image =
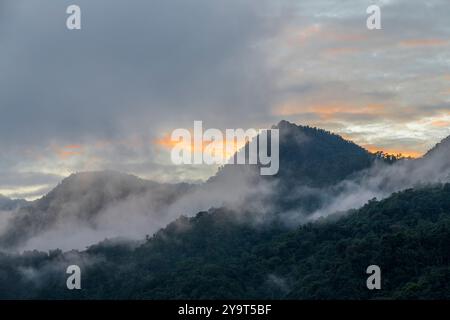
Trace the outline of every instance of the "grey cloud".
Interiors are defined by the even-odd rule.
[[[13,26],[1,41],[8,48],[2,55],[2,76],[0,81],[8,86],[3,86],[1,104],[2,119],[0,128],[2,136],[11,138],[22,143],[30,143],[56,137],[67,140],[96,137],[108,137],[133,130],[137,126],[154,126],[162,122],[176,123],[179,116],[209,118],[210,107],[224,115],[234,112],[244,116],[249,113],[240,111],[243,105],[263,107],[269,79],[258,52],[251,47],[267,32],[264,19],[260,17],[260,6],[264,9],[264,2],[231,0],[225,5],[202,0],[186,1],[173,0],[169,1],[134,1],[126,4],[122,1],[79,1],[83,16],[83,30],[71,33],[65,29],[65,9],[68,2],[41,1],[37,3],[19,1],[9,2],[10,22]]]
[[[268,119],[274,75],[265,61],[265,52],[259,48],[259,42],[277,32],[278,18],[267,15],[269,1],[251,1],[231,0],[226,2],[166,0],[142,1],[76,1],[82,9],[82,31],[69,31],[65,29],[66,7],[73,2],[44,0],[37,2],[21,0],[2,1],[3,27],[0,36],[1,51],[0,56],[0,147],[10,152],[0,155],[0,171],[17,172],[18,160],[23,167],[36,162],[34,157],[23,157],[23,149],[37,149],[41,156],[49,158],[46,167],[53,166],[51,145],[79,144],[88,145],[100,140],[121,141],[138,134],[148,141],[148,147],[132,148],[119,145],[105,153],[101,150],[92,155],[108,168],[114,168],[137,162],[148,166],[147,173],[151,172],[154,155],[151,141],[168,128],[190,127],[193,120],[199,119],[209,122],[209,126],[243,127]],[[89,160],[67,164],[69,171],[85,170]]]
[[[88,145],[102,140],[121,141],[136,135],[149,142],[169,128],[191,127],[193,120],[202,119],[211,127],[254,127],[273,124],[281,118],[272,109],[290,99],[314,104],[338,100],[362,106],[367,103],[380,102],[392,109],[381,115],[340,114],[340,119],[330,119],[330,125],[380,123],[396,122],[400,123],[450,110],[447,99],[433,92],[443,83],[435,76],[450,72],[448,47],[407,48],[400,45],[402,41],[420,39],[449,39],[448,15],[450,3],[444,0],[422,1],[417,0],[343,1],[315,0],[302,1],[240,0],[214,1],[203,0],[97,1],[79,0],[83,18],[81,31],[72,32],[65,29],[65,9],[72,1],[51,1],[3,0],[0,5],[0,130],[0,148],[9,152],[0,154],[0,172],[13,172],[36,163],[35,158],[23,154],[22,149],[35,149],[50,159],[39,162],[46,167],[57,166],[50,156],[49,145],[81,144]],[[158,176],[171,176],[153,159],[158,155],[150,144],[145,147],[116,146],[107,150],[91,150],[90,158],[64,164],[68,171],[112,168],[147,176],[153,171],[158,171]],[[382,5],[382,30],[373,32],[365,29],[366,7],[374,2]],[[318,122],[317,115],[301,110],[289,117],[307,124]],[[320,31],[299,44],[298,35],[313,24],[321,27]]]
[[[50,182],[55,183],[59,182],[63,177],[56,175],[52,174],[48,174],[36,172],[0,172],[0,187],[3,188],[22,186],[33,185],[39,185],[46,184]]]

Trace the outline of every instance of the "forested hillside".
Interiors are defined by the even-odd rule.
[[[228,298],[361,299],[395,298],[430,299],[450,298],[450,183],[396,193],[382,201],[373,200],[363,207],[342,217],[334,216],[292,229],[269,222],[256,225],[235,213],[218,209],[203,212],[192,218],[181,218],[142,243],[118,243],[110,240],[91,247],[86,251],[62,253],[58,250],[48,253],[30,252],[19,255],[0,255],[0,287],[10,289],[0,291],[0,298],[92,298],[175,299],[179,298],[198,299]],[[67,291],[65,269],[71,262],[82,266],[82,290]],[[382,290],[369,291],[366,286],[366,267],[372,264],[380,266],[382,273]]]

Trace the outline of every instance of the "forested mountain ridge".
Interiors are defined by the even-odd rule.
[[[45,229],[72,221],[79,221],[96,229],[116,218],[121,225],[133,219],[136,208],[145,212],[127,230],[132,232],[135,240],[120,239],[121,233],[83,250],[26,251],[22,253],[0,253],[0,287],[11,288],[0,292],[0,298],[81,299],[376,299],[450,299],[450,222],[449,145],[445,140],[420,159],[393,161],[368,152],[355,144],[323,130],[281,122],[278,126],[280,130],[280,173],[274,177],[256,177],[248,166],[225,166],[218,174],[202,185],[165,185],[114,172],[81,173],[69,177],[45,197],[18,211],[17,225],[25,227],[8,229],[1,240],[12,241],[24,230],[32,236]],[[73,263],[82,268],[82,290],[66,290],[66,268]],[[382,273],[382,290],[371,290],[366,287],[366,268],[372,264],[380,266]],[[233,192],[238,196],[228,198],[232,205],[205,206],[211,202],[202,202],[206,210],[192,211],[190,204],[216,197],[226,197]],[[154,222],[159,213],[168,222],[155,231],[148,229],[148,236],[136,237],[137,227],[147,228],[146,221]],[[84,235],[84,229],[74,229],[74,234]],[[166,210],[167,205],[174,205],[173,210]],[[59,242],[50,241],[57,247]],[[113,211],[104,210],[113,207]]]
[[[299,184],[312,187],[322,187],[331,185],[339,182],[356,172],[366,169],[371,166],[377,158],[375,154],[372,154],[363,148],[352,142],[344,139],[340,136],[331,132],[314,127],[297,125],[283,120],[271,128],[279,130],[279,151],[280,157],[279,172],[274,177],[270,176],[264,177],[267,179],[277,179],[281,180],[284,186],[299,185]],[[231,171],[238,171],[243,169],[239,166],[231,165],[225,165],[215,176],[210,179],[215,180],[227,175],[231,175]]]
[[[130,203],[137,199],[141,203],[139,207],[142,216],[148,218],[165,214],[165,210],[179,199],[185,197],[191,192],[196,191],[199,198],[207,198],[216,193],[217,200],[203,206],[196,206],[192,209],[180,203],[178,214],[194,215],[200,210],[207,210],[213,206],[220,206],[220,196],[229,194],[240,186],[243,190],[240,194],[236,192],[236,198],[245,197],[242,201],[250,207],[263,207],[271,208],[268,214],[272,214],[301,207],[307,214],[319,208],[323,201],[318,193],[292,192],[298,187],[318,188],[329,187],[369,167],[376,161],[377,157],[355,144],[325,130],[297,125],[282,120],[276,127],[280,132],[280,170],[276,176],[263,177],[250,165],[227,165],[213,177],[202,185],[174,184],[165,184],[142,179],[132,175],[112,171],[84,172],[73,174],[65,179],[45,196],[21,208],[12,218],[7,229],[0,236],[0,248],[13,248],[24,245],[31,239],[48,233],[54,226],[67,225],[75,225],[95,229],[102,226],[103,220],[107,220],[113,207],[117,207],[126,202]],[[247,190],[260,188],[266,192],[250,193]],[[136,210],[131,203],[126,209]],[[237,199],[233,198],[227,201],[235,204]],[[118,234],[119,238],[125,234]]]
[[[250,224],[238,222],[225,210],[203,212],[192,218],[181,218],[150,238],[143,244],[129,244],[107,241],[91,247],[84,252],[67,252],[54,251],[50,253],[28,252],[18,256],[4,255],[0,256],[0,285],[15,289],[0,292],[1,298],[54,298],[209,299],[254,299],[258,298],[293,299],[439,299],[450,298],[450,183],[421,189],[399,192],[382,201],[373,200],[359,210],[355,210],[343,217],[334,216],[290,230],[278,225],[255,226]],[[83,268],[83,290],[68,291],[65,286],[65,266],[75,262]],[[380,266],[382,273],[382,289],[370,291],[366,286],[366,268],[373,264]]]
[[[44,197],[21,207],[14,215],[10,222],[8,229],[0,236],[0,247],[13,247],[25,242],[30,238],[52,229],[56,224],[80,224],[95,228],[99,223],[98,219],[104,211],[133,197],[145,197],[148,203],[148,210],[156,211],[171,203],[179,196],[189,192],[191,186],[185,183],[175,184],[164,184],[142,179],[135,176],[113,171],[99,171],[95,172],[85,172],[73,174],[66,178]]]

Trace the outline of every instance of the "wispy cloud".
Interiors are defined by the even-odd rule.
[[[449,40],[443,39],[411,39],[407,40],[400,41],[400,45],[406,47],[413,47],[411,48],[418,47],[429,47],[442,46],[446,46],[449,44]]]

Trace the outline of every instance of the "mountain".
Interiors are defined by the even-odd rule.
[[[20,209],[0,236],[0,248],[12,248],[26,244],[31,239],[51,232],[57,235],[46,235],[45,242],[57,246],[61,245],[59,240],[63,234],[67,243],[64,248],[70,247],[71,243],[65,235],[68,231],[75,236],[73,243],[91,244],[111,236],[137,238],[147,233],[151,234],[183,214],[189,216],[203,210],[223,207],[240,213],[239,217],[245,216],[252,220],[268,221],[281,220],[287,225],[296,225],[316,217],[360,207],[373,197],[384,198],[395,192],[429,183],[450,181],[449,138],[443,141],[421,159],[414,160],[388,161],[339,136],[321,129],[295,125],[285,120],[273,127],[280,130],[280,169],[276,176],[260,176],[258,166],[244,165],[226,165],[205,183],[200,185],[176,184],[162,184],[141,179],[134,176],[111,171],[78,173],[63,180],[57,187],[44,197]],[[86,228],[98,234],[83,235]],[[86,240],[79,242],[75,234]]]
[[[0,298],[79,299],[332,299],[450,299],[450,183],[397,193],[382,201],[371,201],[359,210],[354,210],[345,216],[332,216],[317,223],[310,223],[291,230],[279,225],[267,225],[260,229],[250,224],[237,222],[226,210],[218,209],[202,212],[192,218],[180,218],[139,246],[106,241],[81,252],[69,252],[53,251],[49,253],[28,252],[18,256],[0,255],[0,286],[15,290],[1,290]],[[71,264],[78,264],[83,270],[83,290],[67,291],[65,268]],[[382,290],[368,290],[366,268],[374,264],[381,268]],[[27,270],[33,277],[24,276],[21,270]]]
[[[105,240],[82,251],[53,250],[49,252],[29,251],[22,254],[0,254],[0,286],[14,289],[0,292],[0,298],[41,298],[166,299],[189,298],[256,299],[260,298],[293,299],[387,299],[395,298],[440,299],[449,298],[450,270],[450,193],[449,138],[440,143],[422,158],[414,160],[387,161],[340,137],[320,129],[299,126],[283,121],[276,126],[280,131],[280,172],[275,176],[261,177],[254,166],[226,166],[204,184],[196,186],[159,184],[121,173],[107,171],[75,174],[66,179],[45,197],[18,211],[7,231],[0,238],[2,246],[17,245],[64,225],[70,226],[64,237],[74,234],[86,237],[81,225],[97,230],[116,219],[137,237],[135,226],[129,228],[127,223],[133,220],[149,230],[145,241]],[[83,290],[75,292],[66,289],[65,267],[75,263],[83,269]],[[376,263],[382,270],[382,291],[369,291],[366,287],[366,267]],[[141,209],[154,225],[157,221],[155,214],[164,217],[156,233],[134,214]],[[114,224],[114,238],[123,234]],[[199,203],[206,209],[193,211]]]
[[[448,154],[450,151],[450,136],[447,137],[442,140],[442,141],[437,144],[424,155],[424,158],[428,158],[438,154]]]
[[[73,225],[72,232],[79,226],[97,229],[108,220],[108,208],[116,207],[125,210],[137,210],[131,204],[125,208],[119,206],[126,202],[138,198],[140,210],[145,212],[139,218],[147,216],[149,220],[155,212],[173,219],[182,214],[193,215],[200,210],[207,210],[211,207],[219,207],[224,205],[239,207],[239,211],[248,211],[261,217],[265,214],[270,216],[287,210],[301,207],[306,212],[314,212],[323,202],[318,192],[310,193],[296,192],[296,188],[306,186],[314,189],[332,185],[371,166],[377,157],[355,144],[329,132],[319,129],[295,125],[283,120],[275,128],[280,129],[280,171],[275,177],[262,177],[254,167],[247,165],[227,165],[204,184],[199,186],[192,186],[185,184],[162,184],[140,179],[134,176],[110,171],[78,173],[66,178],[51,192],[18,212],[4,233],[0,235],[0,247],[7,248],[26,243],[29,239],[40,235],[58,226],[68,226]],[[164,213],[167,208],[181,198],[185,201],[178,204],[177,212]],[[121,219],[118,217],[110,217],[109,221]],[[185,196],[190,192],[195,195],[190,198]],[[261,212],[260,207],[266,208],[266,213]],[[158,219],[168,224],[170,220]],[[123,214],[114,212],[117,216]]]
[[[450,136],[444,139],[430,150],[420,159],[416,161],[422,165],[427,167],[427,171],[431,174],[434,172],[440,172],[441,176],[445,179],[450,179]]]
[[[275,128],[280,129],[280,167],[279,176],[287,186],[299,184],[299,183],[313,187],[321,187],[338,183],[356,172],[363,170],[371,166],[375,160],[375,156],[363,148],[350,141],[344,139],[340,136],[321,129],[295,125],[286,121],[281,121]]]
[[[19,210],[14,216],[7,229],[0,237],[0,242],[3,247],[15,246],[25,242],[30,238],[52,229],[59,224],[65,224],[77,226],[98,227],[99,217],[105,210],[134,197],[142,197],[148,200],[148,210],[156,211],[169,204],[175,200],[177,196],[188,192],[190,185],[186,184],[163,184],[141,179],[135,176],[112,171],[102,171],[100,172],[88,172],[73,174],[64,180],[55,188],[42,198]]]
[[[24,206],[28,204],[29,203],[25,200],[21,199],[17,199],[13,200],[4,196],[0,195],[0,211],[8,211],[17,209]]]
[[[219,170],[217,174],[209,179],[208,183],[213,185],[222,183],[228,186],[242,184],[242,177],[247,177],[250,186],[260,185],[260,194],[251,193],[246,202],[250,203],[257,203],[249,207],[259,207],[270,208],[270,214],[277,214],[292,210],[301,211],[303,215],[307,215],[319,209],[324,203],[323,190],[353,177],[371,167],[376,163],[383,163],[378,157],[352,142],[344,139],[338,135],[321,129],[298,125],[285,121],[281,121],[272,128],[279,130],[279,172],[273,176],[260,176],[259,167],[249,165],[243,166],[228,164]],[[249,144],[244,147],[247,157]],[[265,189],[271,189],[268,193]],[[259,210],[256,214],[262,214]]]
[[[280,134],[279,147],[280,158],[279,173],[274,177],[266,176],[266,179],[278,179],[282,180],[283,185],[290,188],[299,184],[312,187],[322,187],[332,185],[341,181],[355,173],[370,167],[376,159],[375,155],[370,153],[365,149],[350,141],[344,139],[340,136],[324,130],[307,126],[301,126],[282,120],[272,129],[278,129]],[[233,171],[243,170],[242,166],[230,165],[226,165],[211,179],[216,180],[232,174]]]

